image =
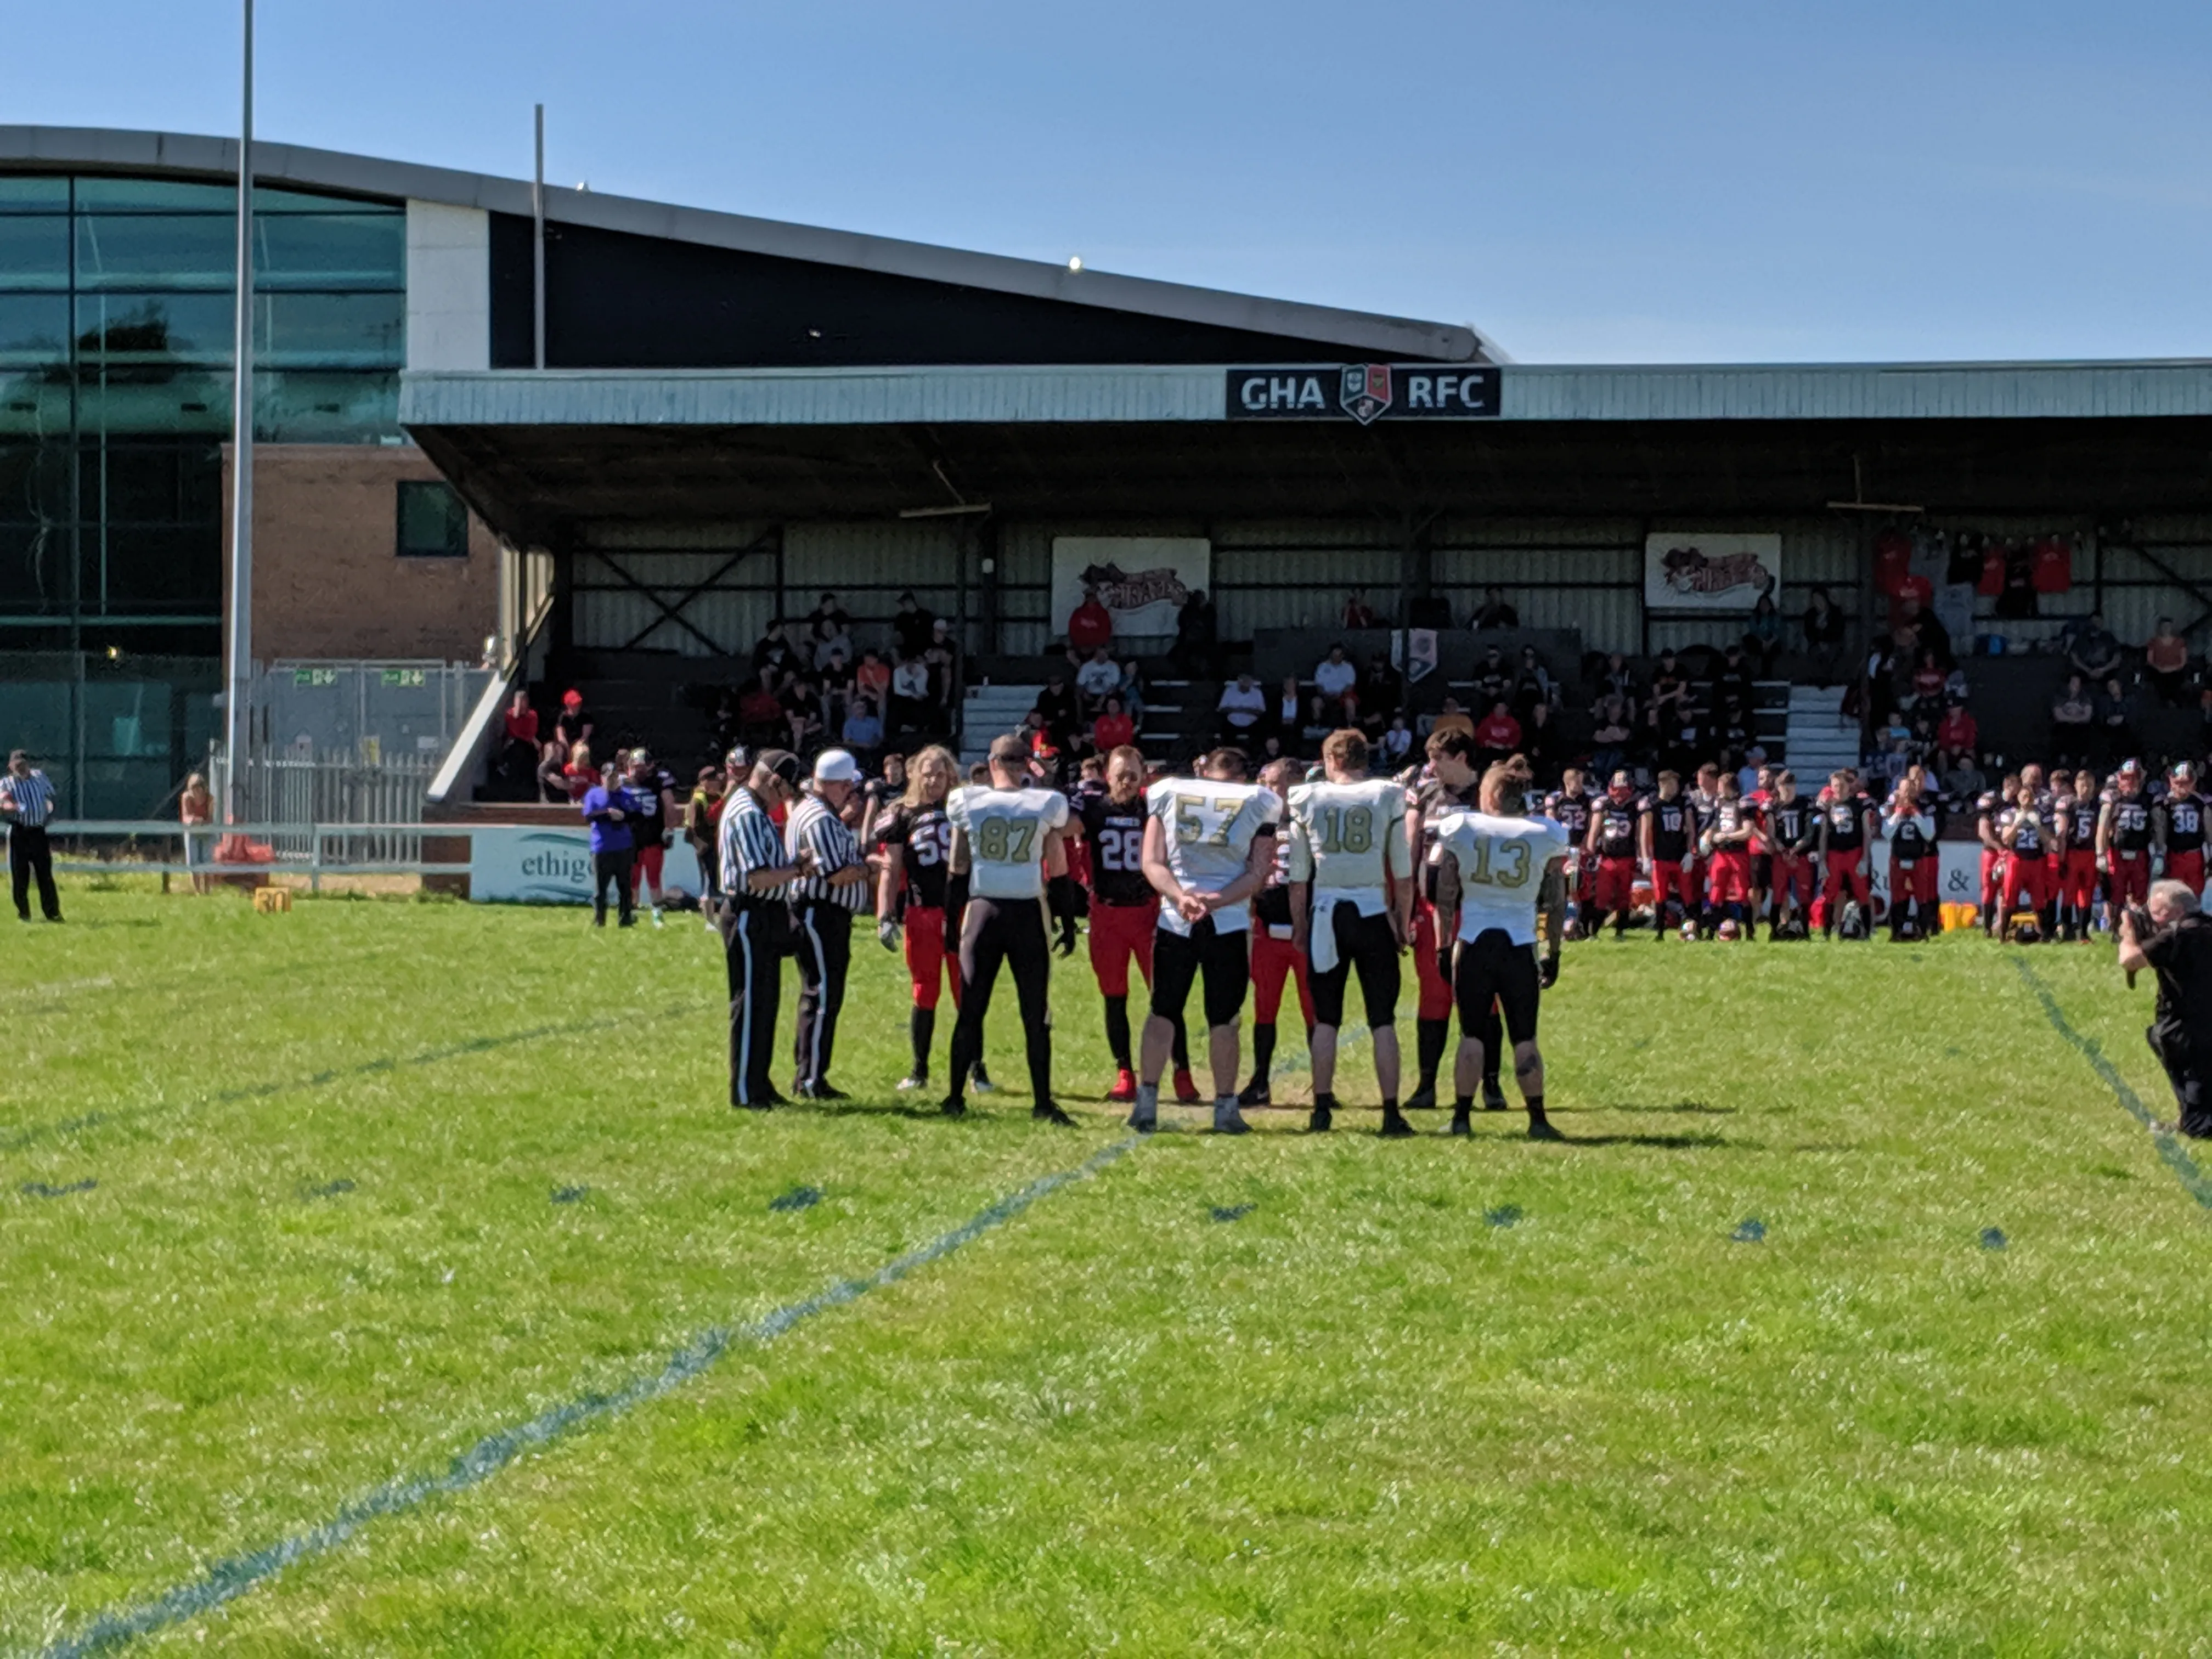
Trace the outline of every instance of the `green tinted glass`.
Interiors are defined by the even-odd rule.
[[[69,354],[69,301],[64,295],[0,294],[0,366],[21,367],[67,362]]]
[[[304,214],[257,218],[254,234],[256,286],[264,289],[306,288],[399,290],[404,284],[405,221],[400,215],[336,216]]]
[[[64,289],[69,284],[69,222],[66,217],[0,216],[0,289]]]
[[[63,176],[46,175],[42,176],[0,177],[0,213],[67,211],[70,204],[69,179]]]
[[[88,439],[137,434],[196,434],[218,440],[228,434],[231,404],[231,377],[226,370],[150,366],[107,366],[82,370],[78,381],[78,416],[80,433]]]
[[[77,218],[77,280],[80,289],[155,288],[207,289],[231,288],[235,264],[235,225],[219,216],[137,216],[107,215]]]
[[[175,295],[87,295],[77,299],[76,327],[80,360],[88,362],[125,363],[199,363],[225,367],[231,359],[234,331],[234,300],[228,292]]]
[[[77,179],[76,205],[82,210],[234,212],[235,191],[232,185],[183,182],[179,180],[87,176]]]
[[[405,305],[404,294],[392,292],[360,294],[278,294],[257,295],[256,362],[273,368],[398,368],[403,362]]]
[[[270,442],[370,442],[402,434],[398,420],[398,374],[390,372],[376,373],[291,370],[259,373],[254,378],[257,437]]]

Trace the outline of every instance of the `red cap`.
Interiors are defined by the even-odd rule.
[[[562,699],[564,706],[572,707],[580,706],[583,701],[582,693],[573,688],[564,692]]]

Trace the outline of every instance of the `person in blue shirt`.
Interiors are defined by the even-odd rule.
[[[605,926],[608,884],[613,884],[618,904],[618,926],[628,928],[635,924],[631,878],[635,850],[630,822],[639,805],[631,791],[619,781],[618,768],[611,768],[599,782],[585,793],[579,805],[589,826],[593,871],[593,927]],[[611,787],[606,780],[612,775],[617,779]]]

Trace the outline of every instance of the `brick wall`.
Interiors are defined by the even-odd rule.
[[[392,658],[476,661],[498,621],[498,550],[492,533],[472,518],[466,559],[397,557],[397,484],[403,480],[434,480],[441,476],[418,449],[408,445],[257,445],[254,453],[252,654],[262,662],[283,658]],[[230,463],[225,447],[225,523],[229,511]]]

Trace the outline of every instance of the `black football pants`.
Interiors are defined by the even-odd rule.
[[[1012,969],[1024,1026],[1033,1103],[1050,1101],[1051,1041],[1048,1007],[1050,956],[1042,901],[970,897],[965,910],[958,950],[964,991],[951,1048],[951,1098],[960,1099],[972,1068],[981,1054],[983,1025],[1001,965]]]

